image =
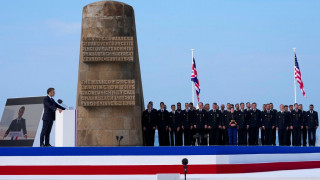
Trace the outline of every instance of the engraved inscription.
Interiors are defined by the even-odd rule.
[[[86,81],[81,81],[80,88],[81,89],[80,96],[80,105],[83,106],[135,106],[135,80],[84,80]]]
[[[83,37],[82,39],[82,43],[83,49],[82,47],[83,62],[105,62],[103,61],[110,62],[114,61],[127,62],[132,62],[134,58],[134,47],[133,36],[123,36],[121,37],[105,37],[101,38],[93,37]]]

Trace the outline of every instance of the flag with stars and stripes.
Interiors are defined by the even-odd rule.
[[[301,73],[298,62],[296,54],[295,55],[295,61],[294,72],[294,76],[297,82],[298,83],[304,97],[306,97],[306,94],[304,90],[304,84],[301,77]]]

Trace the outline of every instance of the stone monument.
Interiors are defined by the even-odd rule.
[[[124,3],[113,1],[102,1],[89,4],[83,8],[80,52],[77,94],[77,108],[78,112],[77,135],[77,146],[118,146],[118,142],[116,137],[123,137],[120,143],[123,146],[137,146],[142,145],[141,114],[144,109],[144,103],[139,60],[135,22],[134,11],[132,7]]]

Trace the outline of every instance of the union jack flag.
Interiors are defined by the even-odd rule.
[[[301,73],[297,59],[296,53],[295,55],[295,61],[294,72],[294,76],[297,82],[298,83],[304,97],[306,97],[306,94],[304,90],[304,85],[301,77]]]
[[[198,102],[199,102],[200,86],[198,78],[198,76],[196,68],[195,58],[193,58],[192,68],[191,81],[194,82],[195,88],[196,93]]]

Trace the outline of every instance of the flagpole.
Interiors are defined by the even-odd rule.
[[[192,80],[192,102],[194,105],[194,83]],[[194,53],[194,49],[191,49],[192,55],[192,65],[193,63]]]
[[[295,68],[294,70],[294,101],[296,104],[296,85],[295,72]],[[293,48],[294,54],[294,69],[295,67],[295,61],[296,51],[295,53],[296,48]]]

